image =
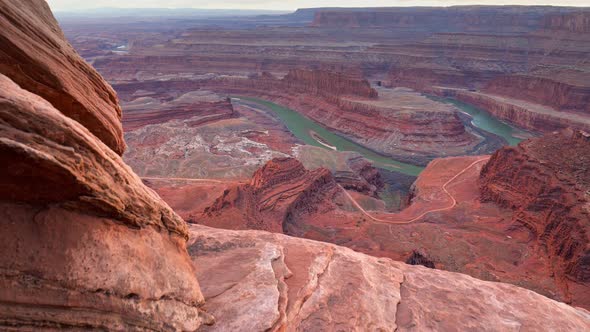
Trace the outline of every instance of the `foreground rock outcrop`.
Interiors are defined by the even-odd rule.
[[[389,259],[367,256],[342,247],[329,244],[258,231],[229,231],[194,225],[190,227],[191,239],[187,248],[196,265],[208,267],[197,272],[206,301],[205,308],[217,318],[217,324],[204,330],[219,331],[327,331],[340,330],[363,331],[486,330],[492,331],[547,330],[578,331],[590,329],[590,313],[546,298],[531,291],[500,283],[486,282],[464,275],[403,264]]]
[[[151,189],[147,188],[119,156],[124,148],[121,132],[120,109],[114,92],[91,67],[79,58],[63,37],[45,1],[0,1],[0,152],[3,170],[0,174],[0,330],[36,330],[75,329],[193,331],[204,321],[212,323],[212,318],[199,309],[203,301],[195,271],[186,251],[187,225]]]
[[[0,158],[5,168],[0,177],[0,223],[3,230],[0,234],[0,276],[1,292],[0,326],[20,328],[53,328],[58,327],[81,328],[181,330],[195,330],[202,320],[198,307],[203,300],[194,271],[185,250],[185,242],[188,236],[186,224],[124,164],[121,158],[80,124],[66,117],[45,100],[22,89],[4,76],[0,76]]]
[[[0,73],[6,75],[23,88],[49,101],[54,107],[67,116],[79,122],[117,153],[122,154],[125,148],[121,123],[121,109],[114,91],[91,66],[86,63],[66,40],[46,1],[42,0],[10,1],[0,1],[0,28],[2,36],[0,40]]]
[[[590,134],[584,132],[565,131],[544,136],[543,138],[527,140],[516,147],[502,149],[495,153],[483,169],[481,175],[481,193],[483,200],[494,202],[513,211],[514,226],[525,227],[534,239],[538,254],[549,258],[555,278],[571,297],[567,300],[577,305],[588,307],[590,298],[590,190]]]

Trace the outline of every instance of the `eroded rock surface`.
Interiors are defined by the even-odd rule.
[[[204,301],[185,250],[185,242],[188,236],[186,224],[124,164],[121,158],[79,123],[65,116],[45,100],[22,89],[4,76],[0,76],[0,158],[6,168],[0,179],[0,221],[2,225],[0,266],[1,302],[0,326],[23,328],[85,327],[119,329],[195,330],[202,322],[198,307]]]
[[[79,58],[63,37],[45,1],[0,1],[0,42],[0,161],[4,167],[0,175],[0,319],[0,329],[29,331],[67,329],[194,331],[204,322],[212,323],[212,317],[199,309],[203,300],[193,266],[186,251],[187,225],[153,191],[145,186],[120,157],[124,149],[121,132],[120,108],[113,91],[92,68]]]
[[[322,70],[305,70],[299,69],[297,70],[290,70],[283,80],[290,89],[297,90],[304,92],[320,95],[337,96],[344,96],[348,95],[369,98],[378,98],[378,92],[372,88],[367,80],[351,77],[345,74]]]
[[[217,317],[217,324],[203,330],[222,331],[248,330],[253,331],[269,330],[304,331],[350,330],[354,331],[481,330],[487,331],[552,330],[576,331],[590,329],[590,313],[546,298],[531,291],[500,283],[486,282],[464,275],[408,265],[388,259],[367,256],[342,247],[313,241],[256,231],[231,231],[214,229],[191,224],[188,250],[197,266],[208,266],[198,271],[208,311]]]
[[[276,232],[287,232],[290,226],[301,215],[308,215],[326,209],[333,208],[332,198],[339,193],[339,189],[330,171],[324,168],[320,168],[313,170],[306,170],[300,162],[293,158],[275,158],[255,172],[249,184],[238,185],[224,191],[222,195],[210,206],[206,208],[201,218],[197,219],[196,222],[216,227],[234,229],[258,229]]]
[[[552,263],[552,268],[556,281],[560,283],[564,289],[569,289],[569,300],[577,305],[588,306],[590,297],[590,191],[590,134],[579,131],[566,131],[547,135],[539,139],[532,139],[521,143],[518,147],[504,148],[495,153],[483,169],[481,175],[481,195],[483,200],[494,202],[513,211],[512,220],[516,226],[526,228],[534,240],[538,255],[547,256]]]
[[[117,153],[122,154],[125,148],[121,123],[121,109],[114,91],[91,66],[86,63],[66,40],[46,1],[42,0],[15,1],[5,0],[0,2],[0,72],[10,78],[25,89],[44,98],[63,114],[79,122]]]

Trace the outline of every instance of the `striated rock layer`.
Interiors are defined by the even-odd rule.
[[[0,2],[0,72],[27,90],[44,98],[65,115],[79,122],[117,153],[122,154],[125,149],[121,123],[121,110],[115,93],[96,71],[83,60],[66,40],[46,1],[42,0],[10,1],[4,0]]]
[[[303,93],[312,93],[318,95],[326,95],[341,96],[349,95],[370,98],[377,98],[378,94],[376,90],[372,88],[367,80],[350,77],[344,74],[321,70],[309,70],[297,69],[295,70],[290,70],[287,75],[283,78],[283,82],[292,90],[297,90]]]
[[[590,328],[590,314],[582,309],[577,309],[546,298],[533,292],[510,285],[482,281],[464,275],[403,264],[389,259],[367,256],[342,247],[313,241],[256,231],[230,231],[190,225],[191,238],[188,249],[196,265],[208,267],[197,272],[206,301],[206,309],[218,318],[216,325],[202,330],[221,331],[326,331],[341,330],[364,331],[469,330],[517,331],[522,330],[553,330],[582,331]]]
[[[499,77],[489,82],[484,90],[491,93],[523,100],[535,101],[541,104],[550,106],[558,110],[579,112],[590,114],[590,82],[588,78],[590,74],[573,70],[562,70],[558,72],[554,71],[541,72],[536,75],[512,75]]]
[[[0,1],[0,74],[0,161],[4,167],[0,175],[0,326],[0,330],[20,330],[29,331],[65,329],[193,331],[205,321],[211,323],[213,318],[199,309],[203,302],[194,267],[186,251],[187,225],[151,189],[147,188],[118,155],[125,150],[121,134],[120,108],[113,91],[95,71],[76,55],[63,37],[45,1]]]
[[[590,298],[590,219],[590,138],[590,133],[566,131],[561,133],[554,133],[539,139],[526,140],[517,147],[505,148],[495,153],[483,169],[481,175],[481,196],[483,201],[491,201],[514,211],[513,220],[515,225],[528,229],[535,242],[538,255],[549,256],[555,279],[564,289],[568,289],[571,297],[567,300],[577,305],[588,307]]]
[[[255,172],[249,184],[239,185],[225,190],[221,196],[210,206],[206,208],[202,216],[196,222],[221,228],[238,229],[258,229],[276,232],[287,232],[290,223],[294,223],[300,215],[310,214],[327,207],[332,207],[331,198],[338,193],[338,187],[330,171],[324,168],[309,171],[297,160],[293,158],[275,158]]]
[[[162,102],[157,99],[150,97],[141,97],[129,102],[123,103],[124,115],[122,120],[125,132],[133,131],[148,125],[159,124],[174,120],[191,120],[186,123],[192,127],[215,121],[237,117],[229,98],[220,96],[206,91],[192,91],[181,96],[171,101],[166,101]]]
[[[66,117],[45,100],[22,89],[4,76],[0,76],[0,159],[5,168],[0,177],[0,221],[3,231],[0,235],[0,275],[1,293],[0,326],[22,328],[88,327],[114,329],[195,330],[202,322],[198,307],[203,301],[193,267],[186,255],[185,242],[188,236],[186,224],[124,164],[121,158],[80,124]]]
[[[447,8],[435,7],[405,7],[363,8],[329,8],[317,10],[311,26],[321,28],[386,28],[409,29],[419,27],[427,31],[473,31],[500,32],[506,30],[524,32],[545,27],[552,29],[565,29],[578,32],[588,31],[588,12],[576,13],[574,8],[568,7],[555,8],[548,6],[452,6]]]

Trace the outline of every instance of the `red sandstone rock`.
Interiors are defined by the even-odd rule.
[[[205,123],[231,118],[237,116],[228,97],[223,98],[214,94],[204,92],[201,95],[199,90],[186,94],[172,101],[160,103],[157,99],[147,97],[137,99],[132,102],[124,103],[123,106],[124,111],[123,122],[125,132],[135,130],[151,124],[159,124],[174,120],[187,120],[188,126],[198,126]]]
[[[412,267],[386,259],[378,259],[335,246],[259,232],[233,232],[192,226],[190,252],[198,268],[197,272],[186,253],[187,225],[153,192],[146,188],[115,152],[80,123],[69,118],[40,96],[24,90],[4,75],[0,75],[0,159],[8,171],[0,175],[0,269],[0,327],[9,330],[103,329],[124,330],[193,331],[212,318],[198,309],[204,299],[195,276],[202,279],[209,310],[218,317],[214,330],[252,329],[323,330],[358,328],[389,330],[470,328],[503,330],[513,328],[587,330],[590,326],[590,314],[512,286],[483,282],[464,276]],[[318,189],[332,188],[333,180],[325,170],[306,172],[293,160],[278,160],[257,174],[249,186],[265,210],[286,207],[288,212],[300,211],[316,200]],[[294,187],[275,191],[276,184],[288,182]],[[312,178],[313,185],[307,186],[301,178]]]
[[[298,90],[304,93],[311,93],[319,95],[331,95],[339,97],[348,95],[369,98],[377,98],[378,94],[376,90],[372,88],[367,80],[349,77],[341,73],[336,73],[327,71],[309,70],[292,70],[282,79],[289,89]],[[268,78],[268,76],[263,75],[262,78]]]
[[[201,218],[196,220],[199,223],[222,228],[237,229],[258,229],[276,232],[287,232],[291,223],[295,223],[300,216],[311,214],[323,209],[329,208],[333,205],[331,201],[332,197],[338,193],[338,188],[330,171],[322,168],[311,171],[306,170],[298,160],[291,158],[275,158],[255,172],[249,184],[236,186],[225,191],[212,205],[206,208]]]
[[[519,75],[503,76],[490,81],[484,89],[484,91],[513,98],[550,106],[557,110],[583,113],[590,114],[590,81],[586,72],[563,69],[559,71],[540,72],[535,75]]]
[[[203,300],[192,266],[186,257],[185,242],[188,235],[185,223],[125,165],[120,157],[79,123],[66,117],[45,100],[20,88],[6,77],[0,75],[0,157],[5,169],[0,176],[0,222],[3,230],[0,235],[1,299],[0,326],[15,326],[19,328],[89,327],[121,330],[132,329],[195,330],[204,319],[197,309]]]
[[[121,155],[125,149],[120,120],[121,112],[115,93],[95,70],[84,61],[68,43],[53,16],[46,1],[40,0],[8,1],[4,0],[0,2],[0,72],[27,90],[44,98],[65,115],[79,122],[117,153]]]
[[[523,142],[516,147],[504,148],[495,153],[483,169],[481,175],[482,200],[494,202],[513,211],[513,224],[529,229],[539,255],[547,256],[552,263],[552,271],[556,279],[565,289],[569,289],[569,301],[576,305],[588,307],[590,303],[590,199],[590,135],[584,132],[553,133],[538,139],[531,139]]]
[[[561,330],[582,331],[590,328],[590,314],[582,309],[577,309],[549,299],[530,291],[510,285],[483,281],[459,274],[407,265],[384,258],[367,256],[339,246],[258,231],[230,231],[190,225],[191,238],[188,249],[196,265],[208,267],[197,271],[206,301],[205,308],[218,318],[216,325],[203,330],[222,331],[248,330],[253,331],[325,331],[342,330],[365,331],[480,330],[502,331],[531,330]]]
[[[194,331],[204,322],[211,322],[211,317],[199,309],[203,300],[193,266],[186,252],[187,229],[185,223],[125,165],[120,156],[124,148],[121,134],[120,109],[113,91],[91,67],[84,63],[67,43],[44,1],[0,2],[0,21],[3,44],[0,53],[0,158],[3,168],[0,176],[0,330],[25,330],[84,329]],[[21,87],[3,74],[11,76]]]

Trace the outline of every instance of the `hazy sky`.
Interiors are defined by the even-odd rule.
[[[61,10],[84,9],[106,7],[143,8],[183,8],[224,9],[257,9],[280,10],[293,10],[298,8],[321,7],[374,7],[379,6],[383,7],[400,6],[443,6],[473,4],[501,5],[506,4],[539,5],[582,6],[590,6],[590,0],[473,0],[400,0],[396,1],[386,0],[265,0],[230,0],[222,1],[200,0],[97,0],[90,1],[86,0],[47,0],[53,10]]]

